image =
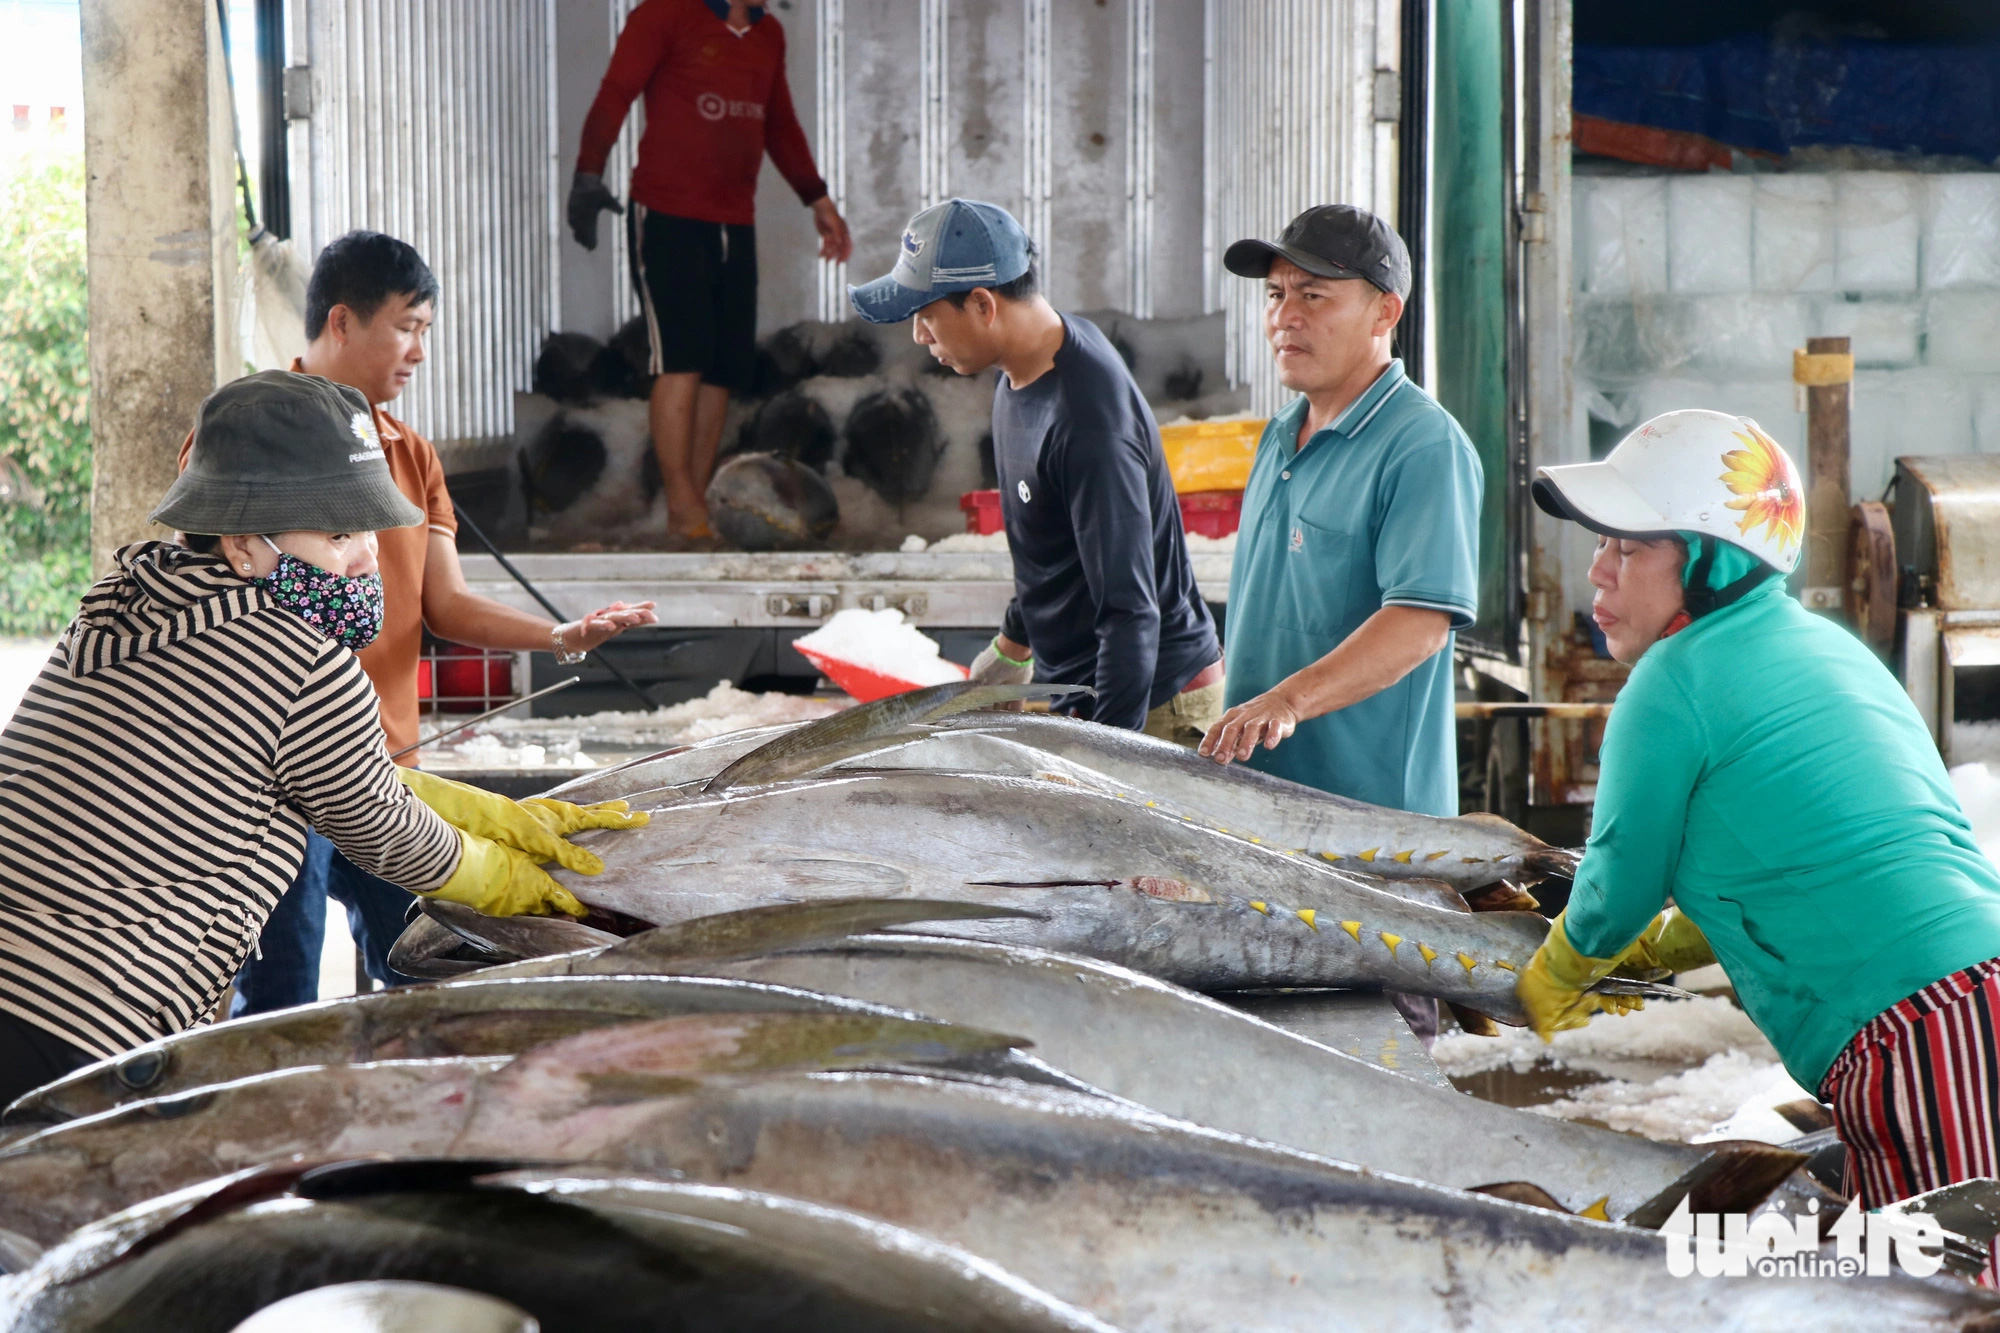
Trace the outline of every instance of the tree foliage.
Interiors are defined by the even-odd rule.
[[[57,632],[69,619],[89,580],[91,450],[87,411],[87,349],[84,170],[81,152],[28,154],[0,162],[0,635],[43,635]]]

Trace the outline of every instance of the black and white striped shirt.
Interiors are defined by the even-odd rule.
[[[374,693],[356,658],[210,556],[154,541],[121,549],[115,573],[96,584],[0,738],[0,1008],[96,1055],[109,1055],[204,1020],[254,945],[263,922],[301,868],[307,826],[320,831],[361,868],[416,891],[438,888],[458,866],[460,836],[401,785],[386,754]]]

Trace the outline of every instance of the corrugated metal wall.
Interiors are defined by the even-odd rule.
[[[847,318],[846,281],[887,271],[906,218],[926,204],[955,194],[989,199],[1015,211],[1041,246],[1045,290],[1059,306],[1175,318],[1226,309],[1231,379],[1249,382],[1261,411],[1283,401],[1263,347],[1257,286],[1220,272],[1220,248],[1239,236],[1272,234],[1305,205],[1337,199],[1393,210],[1398,0],[800,0],[785,12],[794,100],[857,247],[849,267],[819,261],[797,202],[769,170],[760,191],[761,322]],[[309,141],[310,251],[351,226],[371,226],[408,238],[426,254],[446,289],[429,365],[398,408],[435,439],[479,438],[511,430],[511,393],[527,387],[537,346],[562,312],[562,271],[609,272],[607,332],[636,312],[620,219],[606,217],[594,256],[560,239],[575,128],[557,129],[557,104],[586,105],[633,0],[291,0],[304,8],[315,95]],[[604,177],[623,196],[644,114],[636,102]],[[556,19],[602,30],[570,42],[570,64],[557,69]]]
[[[618,328],[641,312],[633,279],[630,249],[626,239],[626,218],[607,214],[601,218],[599,247],[611,250],[614,273],[612,328]],[[638,143],[644,129],[644,96],[634,102],[607,163],[603,178],[624,200],[636,157]],[[604,51],[607,62],[627,16],[642,0],[605,0],[606,40]],[[559,146],[564,156],[560,182],[565,194],[578,145],[566,143]]]
[[[512,430],[512,393],[530,383],[532,362],[561,302],[554,246],[561,205],[554,126],[552,12],[550,0],[313,0],[307,7],[307,52],[311,71],[309,255],[354,227],[385,231],[415,244],[435,271],[444,293],[425,368],[395,408],[398,414],[438,441],[507,435]]]
[[[1056,0],[824,0],[782,16],[789,30],[812,23],[817,55],[810,95],[794,74],[794,100],[807,109],[820,167],[855,232],[854,276],[886,272],[906,218],[921,208],[954,195],[989,199],[1016,213],[1041,247],[1045,290],[1064,307],[1192,316],[1204,309],[1200,276],[1189,257],[1199,249],[1203,216],[1202,175],[1185,161],[1183,145],[1199,141],[1202,113],[1202,0],[1116,0],[1103,4],[1061,3]],[[789,306],[795,318],[846,319],[845,281],[813,258],[759,248],[765,283],[788,284],[812,299]]]
[[[1262,285],[1228,275],[1220,266],[1220,250],[1239,237],[1275,235],[1289,219],[1310,205],[1332,202],[1356,203],[1393,219],[1395,203],[1394,73],[1399,59],[1399,10],[1391,0],[1257,0],[1256,4],[1212,0],[1209,16],[1211,105],[1206,155],[1211,164],[1209,196],[1212,221],[1207,277],[1213,305],[1226,311],[1227,363],[1231,381],[1251,385],[1252,409],[1270,413],[1291,396],[1278,385],[1262,332]]]

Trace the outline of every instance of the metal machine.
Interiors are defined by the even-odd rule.
[[[1865,622],[1880,622],[1866,612],[1892,600],[1897,609],[1893,661],[1906,688],[1932,730],[1947,764],[2000,758],[2000,457],[1980,455],[1899,457],[1886,519],[1890,530],[1886,551],[1881,516],[1865,512],[1880,506],[1857,506],[1851,584]]]

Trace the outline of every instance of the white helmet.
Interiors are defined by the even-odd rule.
[[[1752,420],[1714,411],[1692,409],[1664,413],[1636,427],[1600,462],[1539,468],[1531,491],[1540,509],[1605,535],[1630,539],[1655,539],[1684,531],[1701,534],[1740,548],[1783,574],[1790,574],[1801,558],[1805,520],[1804,492],[1796,468],[1784,450]]]

